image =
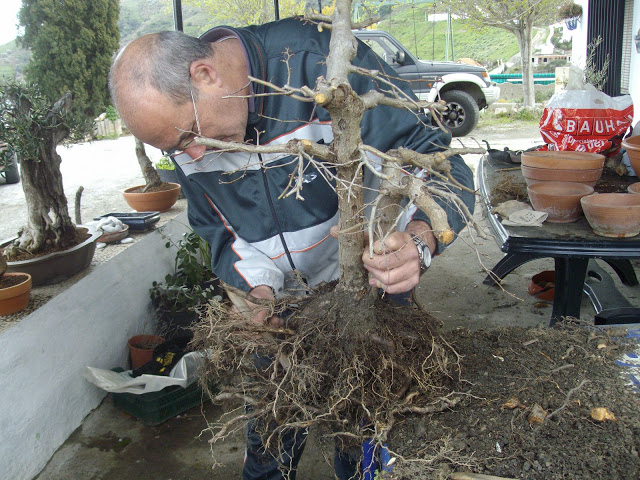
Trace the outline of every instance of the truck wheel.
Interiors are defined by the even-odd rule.
[[[479,117],[479,109],[477,104],[471,95],[461,90],[451,90],[442,94],[441,97],[447,103],[445,112],[443,114],[443,125],[450,130],[452,136],[457,137],[466,135],[472,131],[477,125]]]

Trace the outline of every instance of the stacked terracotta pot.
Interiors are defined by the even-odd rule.
[[[541,151],[537,152],[523,152],[521,168],[528,187],[529,198],[534,208],[538,211],[543,211],[548,214],[547,221],[554,223],[565,223],[577,221],[582,214],[581,198],[594,192],[593,188],[602,174],[605,159],[603,155],[581,152],[553,151]]]
[[[524,152],[521,157],[521,166],[523,175],[528,185],[532,185],[539,182],[552,181],[583,183],[594,187],[602,174],[605,159],[603,155],[594,153],[565,151],[537,151],[533,152]]]

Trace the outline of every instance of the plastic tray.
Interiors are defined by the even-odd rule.
[[[145,425],[155,426],[195,406],[201,405],[203,401],[208,401],[209,397],[204,392],[197,381],[186,388],[175,386],[167,387],[160,391],[142,394],[120,393],[112,393],[114,406],[142,421]]]
[[[108,213],[94,218],[94,220],[99,220],[110,216],[118,219],[125,224],[129,226],[130,230],[141,231],[146,230],[159,221],[160,217],[160,212],[156,211],[151,211],[149,212],[116,213]]]

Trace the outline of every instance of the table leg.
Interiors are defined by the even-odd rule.
[[[520,254],[510,254],[508,253],[497,263],[489,273],[483,282],[486,285],[495,285],[500,283],[504,277],[505,277],[512,271],[518,267],[530,261],[540,258],[540,255],[519,253]]]
[[[604,261],[612,267],[619,277],[624,285],[631,286],[635,286],[639,284],[634,268],[630,260],[628,259],[602,258],[603,262]]]
[[[569,316],[577,318],[580,318],[580,307],[586,273],[589,259],[585,257],[555,257],[555,291],[552,315],[550,321],[550,327],[563,317]]]

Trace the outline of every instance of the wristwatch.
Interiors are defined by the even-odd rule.
[[[418,236],[412,234],[411,237],[417,248],[419,257],[421,273],[422,274],[430,267],[432,259],[431,252],[427,244]]]

